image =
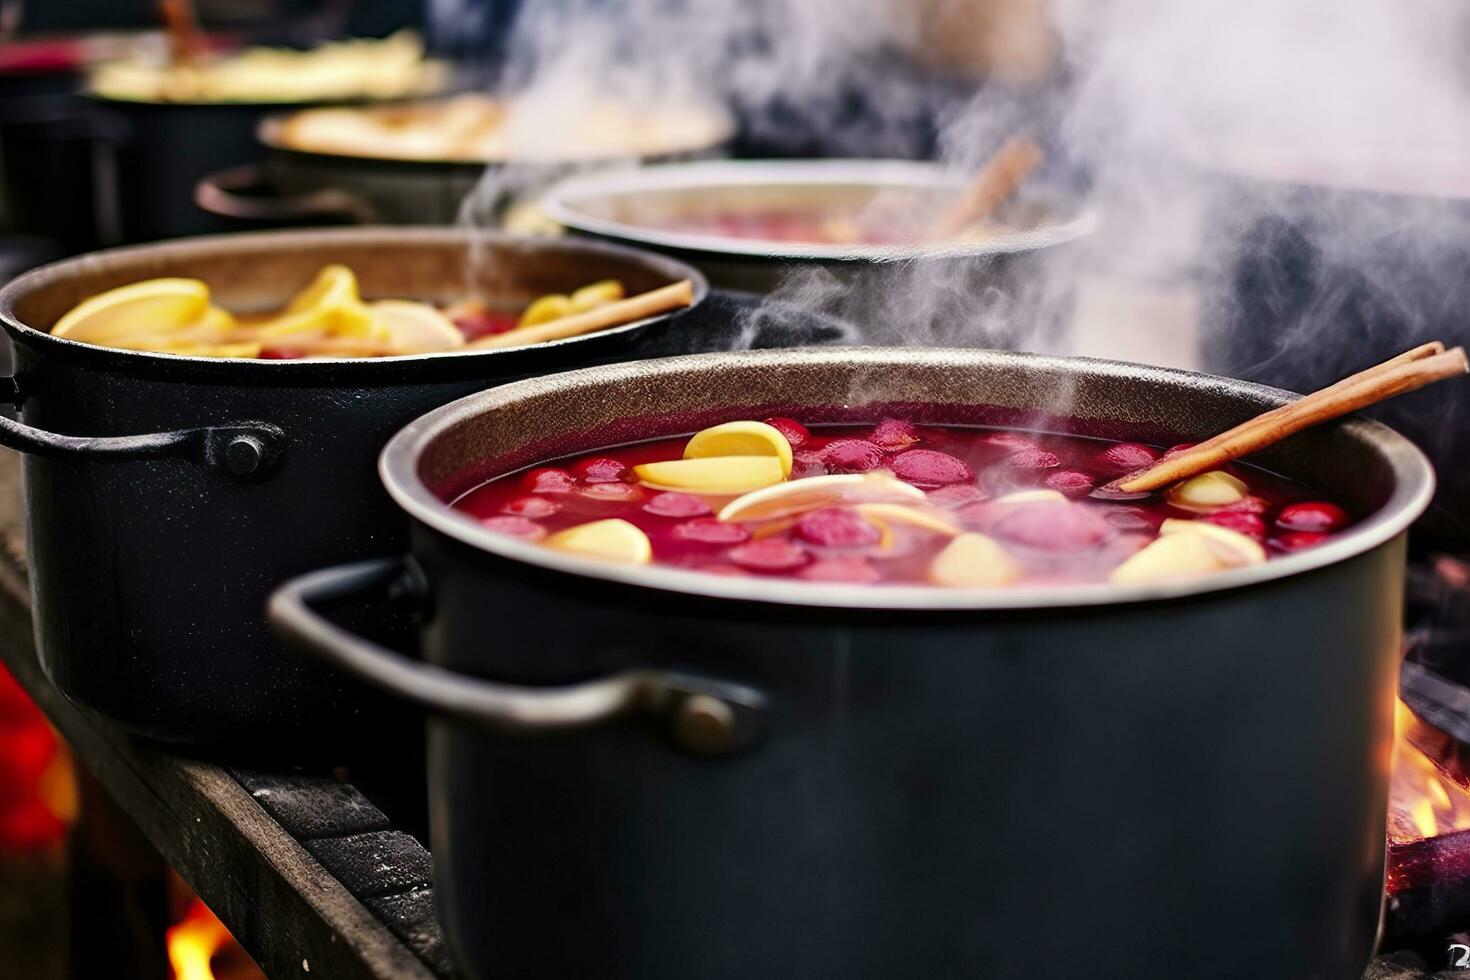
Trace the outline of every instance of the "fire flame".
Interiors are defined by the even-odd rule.
[[[1470,828],[1470,791],[1431,758],[1432,744],[1445,738],[1418,720],[1401,700],[1397,706],[1395,720],[1395,741],[1392,764],[1389,834],[1391,840],[1398,843],[1434,837]]]
[[[174,980],[217,980],[211,964],[216,953],[232,938],[224,925],[201,900],[195,897],[182,920],[168,929],[166,936],[168,957],[173,971]]]

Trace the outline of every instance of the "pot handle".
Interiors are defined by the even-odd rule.
[[[276,193],[262,165],[248,164],[206,175],[196,185],[193,198],[198,207],[214,215],[234,220],[273,225],[297,225],[305,223],[370,224],[375,222],[376,214],[371,205],[357,197],[335,188],[292,195]],[[246,193],[254,189],[261,193]]]
[[[285,644],[438,714],[470,722],[507,735],[539,735],[588,729],[637,712],[665,720],[676,743],[699,755],[728,755],[750,745],[760,736],[768,699],[757,689],[725,681],[656,670],[633,670],[568,686],[534,687],[497,683],[403,657],[349,632],[317,614],[310,606],[391,586],[422,596],[426,586],[405,558],[388,558],[339,566],[302,575],[280,586],[270,597],[267,616],[275,633]]]
[[[196,428],[126,436],[69,436],[34,427],[0,413],[0,445],[28,454],[49,457],[79,457],[103,461],[144,459],[183,458],[241,479],[253,479],[266,476],[281,457],[285,443],[285,433],[276,426],[262,422]],[[14,378],[0,378],[0,403],[19,404],[23,397]]]

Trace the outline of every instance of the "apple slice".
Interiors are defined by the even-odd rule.
[[[1020,566],[998,542],[982,534],[966,533],[957,536],[934,557],[929,568],[929,579],[932,584],[943,587],[968,588],[994,588],[1009,585],[1020,579],[1022,572]]]
[[[1207,521],[1194,521],[1171,518],[1165,520],[1160,527],[1160,536],[1181,533],[1201,534],[1227,568],[1261,563],[1267,560],[1266,552],[1259,542],[1241,533]]]
[[[418,302],[398,300],[383,300],[369,304],[368,308],[376,320],[387,329],[389,346],[395,354],[413,354],[441,352],[464,347],[466,342],[464,336],[449,318],[432,306]]]
[[[800,479],[749,492],[726,505],[718,514],[719,520],[748,522],[771,520],[818,508],[848,504],[882,502],[898,503],[926,500],[925,491],[898,480],[888,473],[876,471],[862,474],[838,474]]]
[[[793,466],[792,449],[786,437],[777,429],[765,423],[753,421],[735,421],[704,429],[691,438],[685,448],[684,458],[688,459],[733,456],[774,456],[780,460],[783,474],[789,477]]]
[[[1174,506],[1193,511],[1209,511],[1238,502],[1248,494],[1248,487],[1244,482],[1225,472],[1216,470],[1203,473],[1185,480],[1169,489],[1167,499]]]
[[[648,564],[652,558],[652,549],[648,537],[635,525],[620,519],[608,519],[578,525],[553,534],[545,539],[544,546],[559,551],[612,562],[631,564]]]
[[[718,496],[740,495],[781,483],[785,476],[780,460],[774,455],[742,456],[685,459],[642,464],[634,467],[634,473],[644,485],[656,490],[684,492]]]

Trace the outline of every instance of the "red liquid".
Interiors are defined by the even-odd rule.
[[[1123,499],[1098,488],[1167,450],[1081,437],[975,428],[919,426],[888,419],[876,425],[815,428],[794,450],[793,480],[833,473],[885,469],[926,492],[929,503],[943,510],[962,530],[980,532],[998,541],[1023,568],[1023,584],[1106,583],[1113,568],[1156,538],[1164,519],[1206,520],[1259,541],[1271,556],[1315,546],[1349,526],[1340,523],[1328,530],[1302,530],[1309,521],[1325,527],[1347,513],[1306,488],[1254,467],[1236,464],[1227,471],[1247,484],[1249,496],[1233,504],[1206,512],[1175,507],[1162,494]],[[594,452],[488,482],[460,498],[453,506],[503,532],[532,538],[596,520],[620,518],[642,529],[651,541],[654,563],[715,573],[861,583],[926,583],[932,558],[950,542],[946,535],[891,522],[883,535],[849,507],[811,511],[797,519],[754,524],[720,522],[713,516],[728,499],[664,493],[641,486],[631,469],[637,464],[681,458],[688,436]],[[1036,489],[1054,489],[1069,499],[1020,504],[996,504],[996,497]]]

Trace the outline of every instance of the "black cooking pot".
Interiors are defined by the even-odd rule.
[[[260,163],[261,149],[234,161],[237,165],[199,177],[193,196],[198,206],[219,220],[261,226],[370,223],[389,224],[455,224],[467,197],[480,185],[488,173],[507,167],[508,161],[375,157],[311,150],[296,146],[286,136],[286,117],[263,119],[258,128],[258,140],[269,156]],[[714,153],[732,137],[731,123],[722,117],[710,119],[708,138],[696,145],[672,148],[664,152],[613,160],[511,162],[517,167],[516,184],[530,191],[580,169],[693,158]]]
[[[670,316],[533,348],[367,360],[267,361],[196,358],[100,348],[41,332],[82,298],[125,283],[160,276],[190,276],[207,280],[218,303],[239,311],[276,309],[328,262],[354,267],[367,295],[450,301],[476,289],[489,297],[521,301],[613,276],[634,293],[690,277],[700,301],[707,291],[700,274],[678,262],[634,251],[429,229],[369,230],[241,235],[98,253],[38,269],[0,290],[0,320],[16,346],[17,370],[5,398],[20,405],[20,422],[0,418],[0,444],[23,451],[36,626],[43,665],[62,691],[140,732],[161,739],[248,745],[306,730],[350,732],[373,714],[340,679],[285,654],[270,638],[260,610],[269,589],[285,577],[327,562],[394,552],[404,543],[405,523],[371,479],[373,459],[392,432],[432,407],[505,380],[680,347],[660,330],[698,330],[695,319]]]
[[[303,576],[272,596],[271,622],[293,644],[431,710],[429,760],[436,896],[455,956],[469,976],[730,977],[1048,977],[1359,978],[1374,947],[1383,893],[1387,782],[1399,644],[1405,530],[1433,492],[1430,466],[1406,440],[1376,423],[1348,420],[1302,434],[1260,455],[1261,464],[1322,486],[1367,516],[1333,543],[1254,567],[1166,585],[950,591],[910,586],[861,587],[718,577],[662,567],[605,565],[496,535],[445,504],[482,479],[567,453],[778,412],[811,421],[866,421],[896,409],[930,422],[1017,424],[1161,442],[1210,434],[1288,399],[1285,393],[1240,382],[1101,361],[983,352],[863,349],[714,355],[592,369],[517,383],[461,400],[415,421],[390,441],[379,463],[383,485],[413,520],[412,559],[353,565]],[[417,597],[427,664],[410,662],[360,640],[308,607],[390,581]]]

